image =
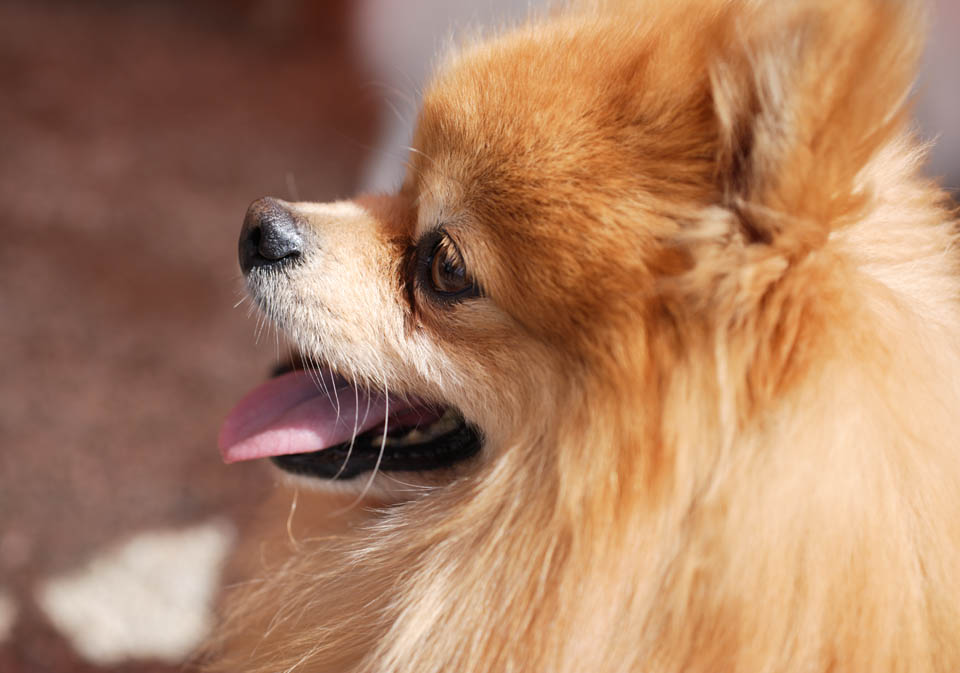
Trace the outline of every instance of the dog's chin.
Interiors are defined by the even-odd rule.
[[[273,416],[288,420],[255,421],[256,429],[228,430],[229,418],[221,435],[221,448],[227,461],[267,458],[296,485],[331,492],[363,491],[374,496],[393,497],[401,487],[439,485],[451,481],[482,448],[482,434],[454,407],[441,402],[407,401],[383,405],[376,402],[376,394],[349,384],[326,368],[306,370],[301,358],[276,367],[271,380],[249,395],[234,413],[240,423],[250,425],[249,418]],[[318,405],[316,416],[328,414],[335,405],[336,424],[350,426],[324,440],[290,440],[290,434],[310,432],[315,420],[304,417],[305,405]],[[285,379],[301,389],[292,393]],[[291,396],[292,402],[276,402],[286,396]],[[344,411],[352,401],[356,409]],[[311,397],[320,399],[319,403],[310,401]]]

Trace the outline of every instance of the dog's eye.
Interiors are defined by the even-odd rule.
[[[473,282],[468,274],[461,256],[454,248],[447,238],[442,238],[434,250],[430,267],[430,279],[432,287],[435,291],[447,294],[457,294],[473,286]]]
[[[437,298],[444,300],[458,300],[481,294],[477,284],[467,269],[461,254],[451,239],[444,232],[437,232],[425,238],[419,246],[420,285]]]

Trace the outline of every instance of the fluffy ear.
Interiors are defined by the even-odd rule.
[[[903,132],[907,118],[905,102],[914,77],[923,41],[922,11],[910,0],[780,0],[733,2],[720,47],[722,54],[710,73],[713,101],[720,127],[719,177],[726,206],[738,214],[749,239],[806,249],[823,241],[830,230],[856,214],[870,195],[861,175],[877,152]]]

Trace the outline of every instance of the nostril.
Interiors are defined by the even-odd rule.
[[[303,238],[295,215],[282,203],[270,198],[264,198],[256,201],[250,206],[245,217],[239,240],[239,260],[242,271],[247,274],[252,268],[271,266],[294,261],[302,256]]]
[[[293,256],[299,256],[301,249],[301,236],[292,217],[287,211],[278,213],[274,212],[265,214],[261,221],[261,226],[254,235],[258,234],[256,242],[258,252],[264,258],[271,261],[278,261]]]
[[[259,226],[255,226],[249,233],[249,240],[250,244],[257,248],[259,248],[260,243],[262,236],[261,237],[262,231]]]

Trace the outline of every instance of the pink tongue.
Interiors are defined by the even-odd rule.
[[[335,385],[331,376],[325,382],[329,396],[308,373],[295,371],[268,381],[256,388],[240,401],[225,420],[219,435],[218,444],[224,462],[229,463],[271,456],[311,452],[349,441],[354,435],[383,424],[388,411],[385,399],[341,382]],[[391,399],[390,411],[396,413],[409,406]]]

